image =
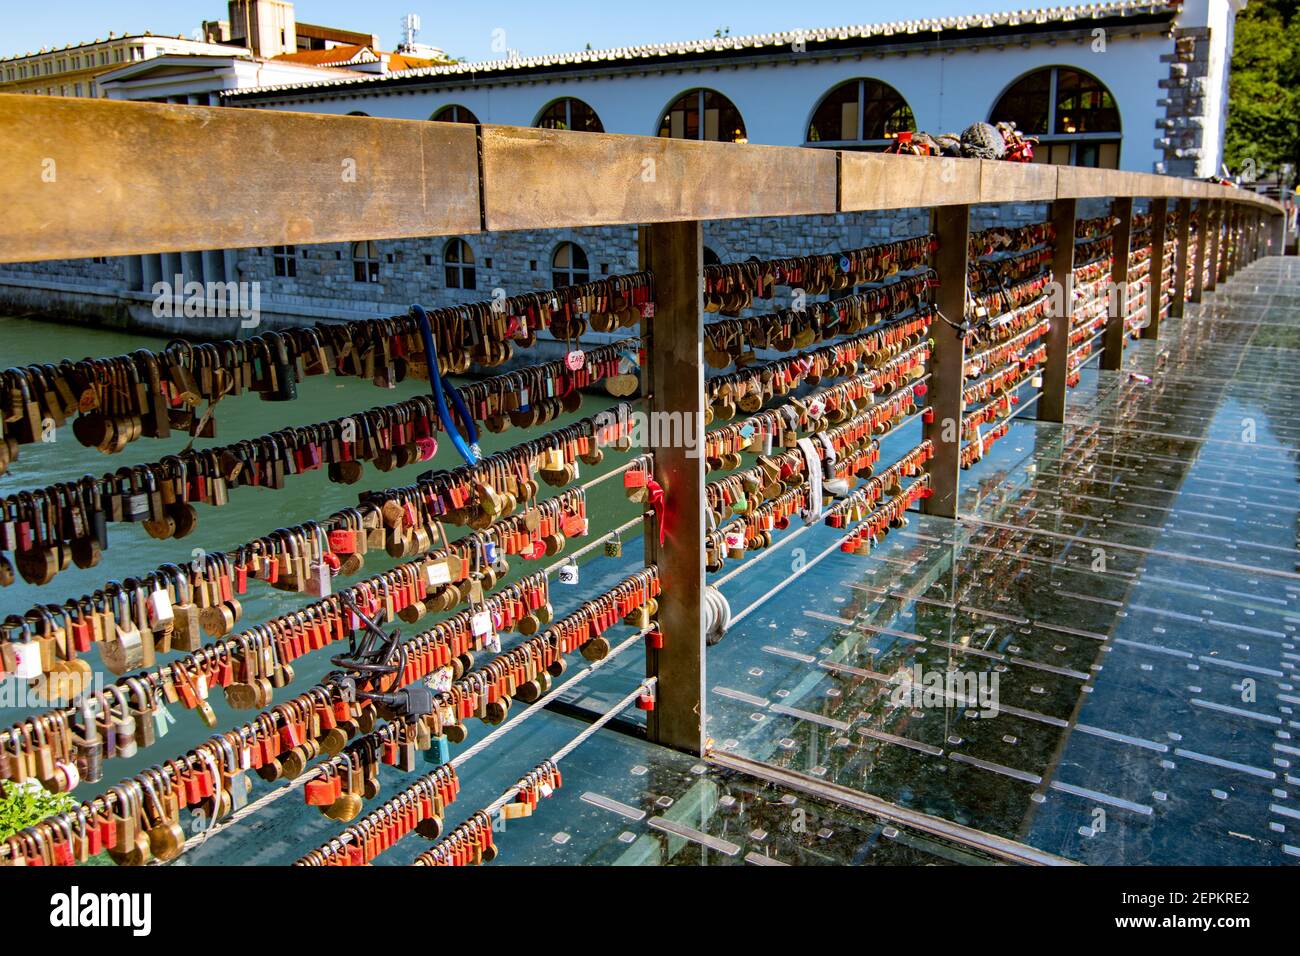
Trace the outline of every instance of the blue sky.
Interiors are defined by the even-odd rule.
[[[696,0],[657,0],[645,3],[587,2],[580,0],[546,0],[540,2],[453,3],[418,0],[297,0],[294,13],[303,21],[379,34],[383,47],[390,50],[399,39],[399,24],[404,13],[419,13],[424,24],[419,39],[471,60],[495,58],[491,48],[493,30],[504,29],[506,46],[527,55],[583,49],[588,42],[595,48],[711,37],[715,29],[728,27],[734,35],[826,26],[973,13],[1040,6],[1066,5],[1061,2],[990,0],[912,0],[905,4],[877,2],[842,4],[793,5],[787,0],[731,0],[709,3]],[[110,32],[190,33],[205,19],[226,19],[226,0],[49,0],[33,4],[8,0],[0,5],[0,57],[105,36]]]

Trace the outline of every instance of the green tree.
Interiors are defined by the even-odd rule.
[[[1241,170],[1250,160],[1259,168],[1275,171],[1282,162],[1300,166],[1300,19],[1297,15],[1300,0],[1251,0],[1236,20],[1234,48],[1229,79],[1229,97],[1224,160],[1232,171]]]

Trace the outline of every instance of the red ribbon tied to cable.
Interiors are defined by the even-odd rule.
[[[664,543],[665,529],[666,495],[662,486],[652,477],[647,476],[645,487],[647,491],[649,503],[655,512],[659,533],[659,543],[662,548]]]

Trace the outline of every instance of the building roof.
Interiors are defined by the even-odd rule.
[[[319,76],[321,81],[336,78],[340,75],[359,77],[365,75],[338,67],[328,68],[307,63],[255,57],[244,48],[232,48],[230,53],[169,53],[145,60],[126,63],[99,75],[96,79],[102,88],[157,73],[195,73],[202,69],[220,70],[236,63],[248,64],[259,67],[271,66],[284,68],[282,72],[288,74],[295,73],[305,76]]]
[[[833,27],[744,36],[726,36],[699,40],[486,61],[455,63],[397,71],[362,79],[343,79],[309,86],[287,85],[261,87],[223,93],[229,98],[254,97],[289,91],[363,85],[382,87],[424,81],[454,80],[460,77],[482,79],[486,75],[512,75],[640,64],[664,66],[677,62],[733,56],[770,54],[801,42],[806,48],[862,45],[863,41],[906,42],[965,33],[994,32],[1003,33],[1030,32],[1067,24],[1085,28],[1079,21],[1098,21],[1122,18],[1171,19],[1178,11],[1182,0],[1119,0],[1115,2],[860,25]]]
[[[181,35],[174,36],[154,34],[148,31],[140,33],[125,33],[83,42],[66,44],[61,46],[45,48],[40,50],[0,57],[0,62],[14,61],[26,58],[73,51],[108,43],[118,43],[129,40],[152,40],[171,44],[179,42],[195,47],[214,48],[228,45],[199,40]]]
[[[388,56],[388,67],[390,71],[402,71],[434,66],[438,61],[396,53],[383,54],[366,45],[349,45],[345,44],[322,50],[304,50],[289,54],[281,54],[271,59],[280,62],[288,62],[312,66],[335,67],[379,62],[382,56]]]

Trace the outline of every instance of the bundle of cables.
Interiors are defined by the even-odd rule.
[[[412,305],[410,311],[419,326],[425,351],[431,390],[439,417],[453,445],[467,464],[472,465],[477,463],[481,455],[478,445],[478,432],[472,417],[460,394],[441,371],[429,317],[425,310],[419,305]],[[461,426],[453,419],[452,408]]]

